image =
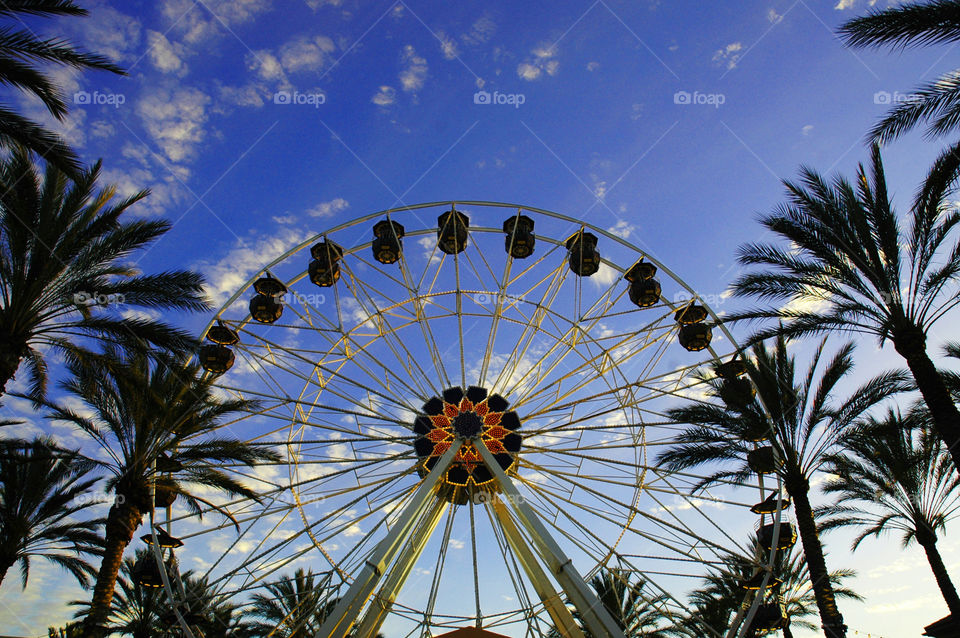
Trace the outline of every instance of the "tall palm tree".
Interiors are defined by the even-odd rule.
[[[27,585],[31,558],[43,558],[69,571],[84,587],[96,570],[86,561],[85,556],[102,555],[103,539],[97,532],[104,519],[78,520],[73,517],[85,514],[94,501],[89,498],[97,478],[88,477],[90,467],[78,462],[77,454],[58,450],[52,440],[39,438],[31,442],[17,441],[0,443],[0,583],[12,566],[19,564],[23,588]]]
[[[46,380],[44,353],[51,349],[69,353],[77,351],[76,337],[87,336],[118,342],[146,341],[161,348],[181,349],[190,347],[193,342],[189,334],[152,319],[123,317],[122,309],[201,310],[207,307],[203,297],[203,278],[185,270],[142,275],[129,261],[134,254],[163,236],[172,226],[166,221],[141,219],[128,220],[120,217],[134,204],[147,195],[145,191],[119,201],[112,201],[116,189],[111,187],[95,190],[100,171],[99,162],[71,183],[63,172],[49,165],[41,177],[25,149],[17,147],[8,158],[0,160],[0,394],[23,362],[30,372],[32,398],[43,398]]]
[[[317,575],[310,570],[305,571],[299,567],[292,577],[284,577],[265,584],[265,592],[259,592],[252,598],[251,614],[264,620],[253,623],[253,633],[258,636],[278,638],[312,638],[319,630],[327,616],[336,606],[338,599],[327,596],[328,589],[316,579]]]
[[[785,323],[760,331],[758,339],[779,333],[793,338],[839,330],[876,336],[881,344],[889,339],[900,356],[904,358],[930,412],[937,433],[960,468],[960,414],[939,371],[927,352],[927,334],[960,300],[955,286],[960,275],[960,243],[950,241],[960,216],[948,199],[960,162],[960,153],[945,156],[932,167],[912,204],[909,228],[901,229],[901,222],[891,208],[879,147],[873,145],[870,172],[860,165],[855,186],[839,175],[830,183],[811,169],[802,169],[800,183],[786,181],[789,200],[761,220],[765,227],[790,244],[790,248],[773,244],[753,243],[740,247],[739,262],[763,269],[742,275],[732,286],[737,297],[756,297],[769,305],[731,315],[731,320],[774,318]]]
[[[890,532],[900,532],[903,547],[915,542],[923,548],[947,606],[954,618],[960,618],[960,597],[947,571],[937,546],[937,532],[944,532],[946,523],[960,513],[960,479],[938,440],[919,429],[913,417],[890,410],[882,419],[867,418],[862,426],[845,438],[843,452],[830,457],[830,470],[833,477],[823,489],[840,497],[836,504],[823,508],[823,513],[830,516],[823,529],[847,526],[863,528],[851,547],[856,550],[866,538]]]
[[[172,500],[178,496],[191,511],[199,514],[204,506],[226,512],[193,492],[196,486],[210,487],[232,496],[256,497],[255,493],[220,467],[231,464],[250,466],[262,461],[278,461],[276,452],[216,434],[224,418],[238,411],[256,409],[256,404],[241,399],[219,399],[209,377],[204,377],[199,367],[172,356],[151,357],[139,350],[123,351],[108,347],[101,356],[68,362],[70,377],[61,383],[62,390],[84,404],[84,411],[47,401],[48,418],[72,423],[101,449],[107,460],[90,460],[111,475],[105,485],[117,496],[108,514],[105,530],[105,552],[93,593],[90,612],[85,621],[88,636],[96,636],[96,627],[102,626],[108,616],[123,553],[146,514],[153,510],[152,490]],[[166,463],[158,472],[156,460],[164,454]]]
[[[944,44],[960,41],[960,0],[927,0],[922,2],[906,3],[880,10],[873,10],[862,16],[848,21],[839,28],[840,36],[850,47],[873,47],[888,46],[899,49],[912,45]],[[934,81],[922,85],[915,90],[911,99],[897,105],[869,133],[874,141],[882,142],[895,138],[922,122],[929,125],[928,132],[929,136],[938,136],[956,129],[960,120],[960,68],[940,76]],[[949,152],[956,152],[960,147],[955,146]]]
[[[740,408],[718,402],[693,403],[667,411],[672,422],[692,425],[676,437],[674,444],[659,456],[658,463],[673,471],[719,463],[725,465],[699,482],[698,489],[723,481],[745,483],[753,473],[747,459],[757,432],[765,432],[782,464],[775,468],[794,504],[797,524],[819,611],[828,638],[846,635],[842,617],[837,607],[809,495],[811,477],[822,467],[829,452],[836,446],[840,435],[865,411],[895,392],[907,388],[903,376],[893,372],[872,379],[851,395],[841,398],[836,396],[841,383],[846,381],[854,365],[852,344],[843,345],[829,361],[825,357],[826,339],[820,342],[805,373],[798,378],[795,360],[788,352],[786,338],[780,335],[771,349],[762,342],[754,344],[745,362],[757,387],[757,397]],[[713,396],[720,399],[722,382],[714,378],[711,382]]]
[[[124,71],[102,56],[88,53],[78,49],[61,38],[42,39],[22,21],[27,16],[55,17],[64,16],[83,17],[89,13],[71,0],[5,0],[0,7],[0,17],[12,23],[0,27],[0,83],[36,96],[56,120],[63,120],[67,113],[66,98],[43,67],[53,64],[81,70],[90,69],[103,70],[122,75]],[[83,171],[80,162],[75,154],[58,136],[6,106],[0,104],[0,147],[20,145],[39,155],[71,176],[77,176]]]

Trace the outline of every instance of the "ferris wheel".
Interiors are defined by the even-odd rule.
[[[653,255],[616,233],[567,216],[531,207],[488,202],[437,202],[378,212],[329,228],[271,262],[221,306],[207,330],[199,360],[225,396],[255,400],[258,407],[224,425],[225,434],[278,450],[285,460],[277,465],[227,468],[263,497],[221,504],[235,519],[198,518],[175,508],[156,512],[157,522],[187,544],[194,571],[204,574],[220,595],[241,606],[298,567],[312,569],[329,600],[319,637],[430,636],[468,625],[514,636],[544,637],[555,627],[564,636],[624,636],[589,584],[599,574],[613,574],[627,582],[643,581],[644,601],[668,619],[687,614],[688,594],[731,553],[744,554],[747,540],[759,530],[771,555],[796,540],[782,509],[770,448],[757,436],[758,472],[749,486],[722,485],[692,496],[700,475],[658,469],[654,459],[684,426],[669,422],[667,409],[708,397],[708,378],[721,374],[734,394],[752,391],[733,339],[695,292]],[[768,587],[770,557],[761,557],[738,620],[751,618],[763,604],[750,592]],[[746,622],[715,630],[716,636],[742,635]],[[164,579],[174,603],[184,602],[173,579]]]

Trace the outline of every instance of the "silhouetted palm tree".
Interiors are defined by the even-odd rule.
[[[95,190],[100,170],[99,163],[70,183],[64,173],[50,166],[42,177],[24,149],[17,149],[7,158],[0,160],[0,393],[24,361],[30,372],[32,398],[43,398],[46,380],[45,352],[50,348],[71,354],[77,352],[77,337],[88,336],[116,342],[137,343],[142,340],[158,347],[177,350],[191,348],[194,342],[188,333],[151,319],[122,316],[120,303],[127,309],[171,309],[197,311],[207,307],[203,297],[203,277],[185,270],[142,275],[129,262],[132,255],[158,239],[172,227],[168,221],[120,218],[132,205],[147,195],[145,191],[111,204],[114,187]]]
[[[761,342],[751,347],[752,358],[744,360],[757,387],[757,397],[739,408],[721,403],[693,403],[667,412],[673,422],[693,425],[677,436],[673,445],[658,457],[658,463],[673,471],[706,465],[727,464],[700,481],[698,489],[723,481],[745,483],[754,472],[747,460],[759,433],[765,433],[782,463],[772,468],[780,477],[794,504],[798,528],[818,606],[828,636],[844,636],[842,617],[837,609],[809,495],[811,477],[822,467],[827,453],[836,445],[840,435],[866,410],[906,386],[903,376],[893,373],[874,378],[846,398],[837,397],[838,385],[845,381],[853,368],[853,344],[846,344],[829,360],[824,359],[826,340],[821,341],[804,375],[798,378],[794,357],[789,354],[785,338],[781,336],[770,350]],[[722,380],[714,379],[713,397],[721,397]]]
[[[118,574],[116,591],[111,603],[106,626],[110,633],[126,635],[136,638],[180,637],[181,632],[180,626],[165,589],[142,586],[135,577],[137,563],[142,560],[153,561],[155,557],[149,548],[141,548],[136,551],[134,556],[125,558]],[[178,609],[196,635],[206,638],[247,638],[252,636],[250,624],[242,620],[235,606],[214,594],[205,577],[198,577],[189,571],[180,575],[184,596],[178,598]],[[74,601],[70,604],[79,608],[74,617],[82,618],[88,615],[90,606],[89,601]]]
[[[313,638],[320,628],[323,622],[336,606],[338,599],[328,596],[329,590],[317,580],[317,575],[310,570],[304,571],[301,567],[290,577],[286,577],[264,584],[265,592],[256,593],[252,599],[251,614],[262,619],[252,625],[254,635],[281,638]]]
[[[62,120],[67,112],[65,97],[42,67],[52,64],[80,69],[97,69],[119,74],[125,73],[105,57],[80,51],[61,38],[42,39],[22,21],[28,15],[47,17],[66,16],[86,16],[88,12],[70,0],[4,0],[0,9],[0,17],[16,23],[0,26],[0,83],[34,95],[39,98],[50,113],[58,120]],[[56,135],[4,105],[0,105],[0,146],[20,145],[39,155],[71,176],[78,176],[83,169],[74,152]]]
[[[31,442],[19,441],[3,441],[0,445],[0,582],[12,566],[19,564],[23,588],[27,585],[31,558],[43,558],[65,568],[85,587],[96,570],[86,561],[85,556],[103,555],[103,539],[96,531],[104,519],[80,520],[73,517],[84,514],[93,501],[91,491],[98,478],[88,478],[89,464],[78,463],[77,454],[59,450],[51,440],[39,438]]]
[[[731,320],[774,318],[785,323],[760,331],[758,339],[777,334],[795,337],[841,331],[877,336],[882,344],[889,339],[908,366],[930,412],[938,434],[957,462],[960,458],[960,414],[939,371],[927,352],[927,336],[932,327],[960,302],[955,285],[960,275],[960,246],[950,241],[960,220],[960,214],[949,200],[950,188],[960,164],[960,153],[940,159],[931,169],[913,203],[909,227],[904,229],[891,207],[879,147],[873,146],[870,173],[861,164],[855,185],[840,176],[829,182],[811,169],[803,169],[800,183],[787,182],[788,201],[762,220],[763,225],[790,245],[749,244],[740,248],[739,262],[763,269],[741,276],[733,286],[735,296],[758,298],[772,305],[733,314]]]
[[[744,582],[756,573],[758,564],[766,566],[770,553],[752,539],[749,546],[752,556],[727,555],[722,566],[710,573],[704,581],[704,585],[690,594],[691,612],[677,622],[671,635],[685,636],[696,635],[721,637],[725,635],[742,605],[752,603],[752,597],[745,600]],[[781,584],[771,588],[766,596],[766,602],[780,605],[786,621],[782,629],[786,638],[792,638],[792,628],[797,626],[816,631],[816,626],[807,619],[816,613],[816,601],[810,582],[809,572],[801,552],[795,547],[788,551],[776,553],[771,570],[772,575],[781,580]],[[860,596],[844,585],[844,581],[856,575],[850,570],[834,570],[828,575],[835,597],[862,601]]]
[[[898,49],[913,45],[924,45],[950,43],[960,41],[960,0],[927,0],[923,2],[907,3],[881,10],[870,11],[867,15],[850,20],[840,27],[840,35],[847,44],[854,47],[887,46]],[[911,99],[895,106],[885,118],[871,130],[871,139],[882,142],[896,137],[922,122],[929,124],[928,135],[937,136],[957,129],[960,122],[960,69],[945,74],[915,90]],[[959,148],[954,146],[949,152],[954,152]]]
[[[110,602],[108,614],[103,625],[112,633],[127,635],[133,638],[152,638],[163,633],[165,628],[162,622],[162,617],[169,607],[167,592],[161,588],[145,587],[138,583],[134,576],[137,562],[143,560],[153,560],[152,552],[144,547],[136,551],[134,556],[125,558],[120,567],[116,581],[116,591]],[[85,618],[89,613],[90,601],[74,601],[70,604],[78,608],[74,618]]]
[[[278,455],[268,449],[216,435],[224,418],[238,411],[257,408],[250,401],[218,398],[210,378],[205,378],[199,367],[174,357],[148,357],[144,352],[107,349],[101,358],[68,362],[69,379],[61,383],[63,389],[84,404],[82,412],[47,401],[48,418],[72,423],[91,438],[109,460],[92,460],[111,475],[105,484],[117,497],[109,512],[106,524],[105,553],[94,589],[90,613],[85,621],[89,636],[106,620],[124,551],[143,519],[153,509],[152,489],[156,489],[158,502],[180,496],[189,509],[199,513],[203,505],[220,510],[194,493],[195,486],[211,487],[228,495],[255,497],[255,493],[220,468],[226,464],[254,465],[261,461],[278,461]],[[156,461],[164,454],[166,464],[158,468]]]
[[[937,547],[937,531],[944,532],[947,521],[957,516],[960,505],[960,479],[938,440],[916,427],[913,419],[890,410],[882,420],[867,418],[863,426],[844,438],[845,450],[830,458],[830,471],[833,477],[823,489],[840,497],[836,504],[823,508],[823,513],[831,517],[821,529],[848,526],[863,528],[852,544],[855,551],[866,538],[890,532],[902,532],[901,542],[905,548],[914,541],[923,548],[938,585],[952,615],[960,618],[960,600]]]
[[[664,638],[669,635],[670,617],[665,607],[667,599],[665,595],[652,592],[643,578],[635,578],[632,571],[613,568],[603,570],[594,576],[589,584],[604,607],[626,638]],[[572,615],[586,638],[593,638],[585,624],[579,610],[573,610]],[[559,638],[561,634],[554,627],[548,635],[552,638]]]

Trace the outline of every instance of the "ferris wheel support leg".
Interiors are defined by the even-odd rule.
[[[434,495],[438,484],[462,445],[463,440],[456,440],[442,456],[430,472],[396,522],[365,563],[347,592],[324,622],[319,631],[315,634],[315,638],[344,638],[352,627],[386,569],[396,556],[404,541],[408,538],[415,523],[420,517]]]
[[[505,535],[507,541],[514,552],[556,627],[562,636],[569,638],[584,638],[584,634],[576,624],[570,611],[553,587],[516,525],[507,508],[495,495],[490,503]]]
[[[580,614],[587,629],[594,638],[624,638],[624,635],[606,609],[573,567],[572,562],[553,539],[533,509],[525,500],[480,438],[473,439],[473,444],[480,453],[486,466],[493,474],[532,541],[535,548]]]
[[[445,500],[438,499],[427,512],[420,525],[417,525],[405,549],[391,569],[387,580],[377,596],[373,598],[362,620],[352,635],[352,638],[372,638],[376,635],[393,606],[397,596],[421,554],[426,544],[449,505]]]

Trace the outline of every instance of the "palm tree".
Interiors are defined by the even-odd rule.
[[[82,556],[102,554],[103,539],[96,531],[104,520],[74,520],[75,516],[85,513],[94,500],[89,499],[91,489],[98,479],[88,477],[89,467],[78,462],[77,454],[58,450],[52,440],[40,438],[31,441],[5,441],[0,447],[0,583],[12,566],[19,564],[23,588],[27,585],[31,558],[44,558],[69,571],[84,587],[96,570]]]
[[[264,620],[253,623],[252,627],[254,635],[277,638],[312,638],[319,630],[327,616],[336,606],[338,599],[327,596],[327,588],[316,580],[316,575],[310,570],[305,571],[299,567],[292,577],[284,577],[264,585],[265,593],[256,593],[252,599],[251,614]]]
[[[734,314],[730,320],[773,318],[785,323],[760,331],[757,339],[780,333],[793,338],[839,330],[876,336],[882,345],[889,338],[900,356],[904,358],[930,412],[937,433],[960,468],[960,414],[939,371],[927,353],[927,334],[960,300],[953,285],[960,275],[960,245],[945,245],[960,220],[960,215],[948,200],[950,186],[960,166],[960,153],[946,156],[933,166],[912,205],[910,229],[902,230],[890,204],[879,147],[873,146],[870,172],[860,165],[856,187],[839,175],[830,183],[811,169],[803,169],[800,183],[786,182],[789,201],[761,220],[765,227],[791,244],[791,248],[755,243],[740,247],[739,262],[765,269],[743,275],[732,285],[735,296],[759,298],[771,305]]]
[[[842,346],[828,362],[825,358],[826,339],[820,342],[803,377],[798,379],[794,357],[788,353],[785,337],[780,336],[771,350],[761,341],[751,348],[752,359],[745,362],[757,387],[757,397],[738,408],[718,402],[694,403],[667,411],[671,421],[693,425],[676,437],[675,444],[659,456],[658,463],[673,471],[718,463],[728,465],[701,480],[695,488],[700,489],[721,481],[745,483],[753,473],[747,459],[758,432],[765,432],[782,464],[775,468],[794,504],[798,528],[818,607],[828,638],[846,635],[842,617],[837,608],[809,496],[810,479],[824,464],[826,456],[837,444],[839,436],[866,410],[906,386],[902,375],[891,373],[874,378],[845,399],[836,397],[839,385],[846,380],[853,367],[853,344]],[[721,397],[722,382],[714,378],[711,382],[713,397]]]
[[[751,557],[730,554],[724,558],[722,567],[716,569],[705,578],[703,586],[691,594],[692,612],[679,620],[670,634],[685,636],[691,635],[714,636],[725,636],[736,612],[744,603],[744,591],[741,584],[754,574],[758,565],[767,563],[768,552],[753,539],[749,543]],[[801,552],[795,547],[786,552],[779,552],[775,555],[771,573],[783,582],[770,590],[769,601],[780,605],[786,621],[783,630],[785,638],[792,638],[792,628],[798,626],[816,632],[816,626],[806,619],[815,613],[816,600],[811,587],[808,568]],[[856,574],[850,570],[836,570],[829,573],[829,580],[836,597],[860,601],[861,597],[842,583]]]
[[[163,627],[162,616],[169,607],[166,592],[162,589],[141,586],[134,577],[135,566],[139,560],[153,560],[152,552],[147,549],[138,549],[133,557],[125,558],[120,567],[116,582],[116,592],[111,600],[108,616],[104,625],[111,633],[118,633],[136,638],[151,638],[161,633]],[[90,612],[90,603],[86,601],[73,601],[69,604],[78,608],[74,618],[85,618]]]
[[[847,21],[839,29],[840,37],[852,47],[887,46],[898,49],[913,45],[943,44],[960,41],[960,0],[927,0],[873,11],[864,16]],[[929,124],[928,132],[929,136],[938,136],[955,129],[960,121],[960,69],[945,74],[933,81],[922,85],[914,91],[911,99],[895,106],[886,117],[873,128],[870,134],[872,140],[882,142],[895,138],[922,122]],[[960,150],[956,145],[949,152]]]
[[[52,64],[80,69],[96,69],[124,75],[124,71],[102,56],[83,52],[60,38],[42,39],[22,21],[27,15],[47,17],[67,16],[84,17],[89,13],[71,0],[4,0],[0,9],[0,17],[17,21],[14,29],[9,24],[0,29],[0,83],[38,97],[52,116],[61,121],[67,115],[67,107],[61,91],[42,67]],[[0,148],[18,144],[39,155],[72,177],[81,174],[82,167],[76,155],[58,136],[6,106],[0,105]]]
[[[255,497],[255,493],[219,467],[231,464],[250,466],[262,461],[276,461],[280,457],[271,450],[215,435],[223,418],[238,411],[256,409],[256,404],[242,399],[218,399],[209,377],[204,377],[198,366],[172,356],[149,356],[142,351],[107,348],[100,356],[68,362],[69,378],[60,385],[65,392],[83,403],[85,410],[77,410],[45,400],[49,418],[72,423],[93,440],[108,460],[90,460],[111,475],[105,485],[117,496],[108,514],[105,531],[105,553],[94,589],[89,615],[85,621],[88,635],[92,637],[107,618],[124,551],[146,514],[153,510],[152,490],[156,490],[158,502],[180,497],[192,512],[199,514],[203,506],[229,513],[192,492],[195,486],[205,486],[233,496]],[[158,472],[156,461],[163,455],[165,463]]]
[[[603,569],[591,579],[589,585],[626,638],[664,638],[669,635],[668,612],[665,611],[666,595],[649,592],[646,581],[642,579],[633,580],[631,571],[618,569]],[[592,638],[592,635],[584,625],[579,611],[573,610],[573,616],[587,638]],[[550,638],[557,638],[561,635],[556,628],[552,628],[549,634]]]
[[[145,191],[111,204],[115,188],[94,189],[100,170],[99,162],[71,183],[63,172],[49,165],[42,179],[24,148],[16,148],[10,156],[0,161],[0,394],[23,361],[30,372],[32,398],[43,398],[46,380],[44,353],[51,349],[71,354],[78,350],[75,339],[84,335],[117,342],[145,341],[161,348],[178,349],[191,348],[193,341],[187,333],[151,319],[123,317],[120,313],[120,301],[125,308],[199,310],[207,307],[203,297],[203,278],[194,272],[178,271],[141,275],[129,262],[131,255],[157,240],[172,227],[169,222],[158,220],[120,220],[127,209],[147,195]]]
[[[154,561],[153,552],[147,548],[137,549],[134,557],[125,558],[118,574],[116,591],[111,603],[106,628],[111,633],[117,633],[135,638],[157,638],[161,636],[180,636],[178,620],[172,610],[166,591],[161,588],[144,587],[135,579],[136,565],[141,560]],[[249,623],[240,620],[235,606],[218,598],[211,589],[205,577],[198,577],[189,571],[180,576],[186,598],[179,603],[180,610],[196,635],[206,638],[247,638],[251,636]],[[85,618],[89,613],[90,603],[86,601],[72,601],[71,605],[79,608],[75,614],[75,618]]]
[[[863,425],[844,439],[844,451],[830,457],[830,470],[833,477],[823,489],[839,496],[839,502],[822,510],[832,518],[824,523],[823,530],[847,525],[863,528],[851,546],[855,551],[866,538],[892,531],[902,533],[901,541],[904,548],[914,541],[923,548],[947,606],[954,618],[960,618],[960,599],[937,548],[937,531],[944,532],[946,523],[960,512],[960,479],[938,440],[923,431],[914,416],[904,417],[891,409],[882,419],[867,418]]]

